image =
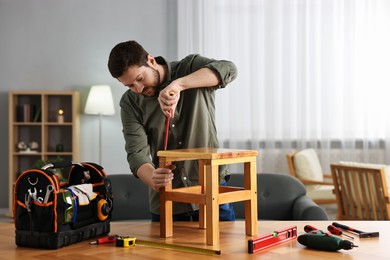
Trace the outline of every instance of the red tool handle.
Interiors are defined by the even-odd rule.
[[[342,235],[342,231],[336,227],[332,225],[329,225],[327,228],[332,234],[341,236]]]
[[[309,225],[305,225],[304,230],[307,233],[311,232],[312,233],[319,234],[323,234],[327,236],[332,236],[332,234],[323,232],[323,231],[313,226]]]
[[[168,140],[168,136],[169,132],[167,131],[169,131],[170,117],[166,117],[165,133],[164,144],[164,150],[167,150]]]
[[[314,226],[309,225],[305,225],[304,230],[306,233],[316,230],[320,230],[319,229],[314,227]]]
[[[116,242],[117,235],[115,233],[114,235],[104,236],[106,237],[99,238],[95,241],[89,243],[92,244],[98,245],[101,244],[112,243]]]
[[[164,142],[164,150],[167,150],[168,141],[169,129],[170,122],[170,118],[171,114],[169,117],[166,117],[165,131]],[[170,91],[169,94],[171,96],[172,96],[176,93],[172,91]],[[172,111],[169,112],[172,113]]]

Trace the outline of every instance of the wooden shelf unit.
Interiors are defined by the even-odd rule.
[[[59,157],[65,160],[79,161],[80,126],[79,119],[79,111],[80,103],[79,92],[75,91],[11,91],[9,94],[9,199],[9,210],[7,214],[12,217],[14,185],[19,174],[28,169],[31,169],[35,162],[39,160],[49,161],[58,159]],[[39,147],[35,149],[20,149],[17,145],[21,142],[28,145],[35,141]],[[58,120],[58,111],[63,109],[63,120]]]

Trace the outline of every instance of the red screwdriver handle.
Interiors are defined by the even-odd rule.
[[[115,233],[114,235],[104,236],[106,237],[99,238],[95,241],[90,242],[90,244],[95,245],[110,243],[115,243],[116,241],[117,236]]]
[[[314,226],[309,225],[305,225],[304,230],[306,233],[316,230],[320,230],[319,229],[314,227]]]
[[[328,231],[329,231],[333,234],[338,235],[342,235],[342,231],[334,226],[332,225],[330,225],[327,227]]]

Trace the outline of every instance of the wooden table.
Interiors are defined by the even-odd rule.
[[[159,232],[159,223],[145,222],[133,222],[111,222],[111,234],[136,237],[137,239],[217,250],[221,250],[221,255],[205,255],[196,253],[139,245],[123,248],[114,246],[116,244],[88,245],[93,239],[85,241],[56,250],[48,250],[16,247],[14,233],[15,229],[13,223],[0,223],[0,259],[46,259],[61,258],[65,260],[72,259],[116,259],[206,259],[232,259],[236,260],[243,259],[298,259],[303,260],[308,259],[368,259],[372,260],[389,259],[390,251],[390,221],[340,221],[338,222],[367,232],[380,231],[380,237],[364,239],[355,238],[354,243],[360,247],[349,250],[341,250],[337,252],[329,252],[307,249],[295,240],[272,247],[265,251],[260,251],[253,254],[247,254],[247,240],[251,238],[242,232],[245,225],[244,221],[226,222],[220,222],[220,245],[207,246],[205,242],[206,231],[199,228],[197,222],[175,222],[174,228],[175,236],[170,238],[161,238]],[[331,221],[258,221],[259,236],[266,235],[270,233],[293,225],[297,225],[298,235],[303,234],[303,226],[309,224],[325,231]]]
[[[221,148],[193,148],[191,149],[180,149],[174,150],[158,151],[159,161],[160,167],[168,167],[174,162],[179,161],[194,160],[198,161],[199,173],[199,185],[173,189],[171,184],[160,189],[160,209],[161,237],[171,237],[173,234],[172,209],[172,201],[196,204],[199,204],[199,227],[206,229],[206,241],[208,245],[219,245],[219,205],[241,201],[245,201],[245,233],[250,236],[257,235],[257,183],[256,158],[259,153],[255,150],[223,149]],[[219,165],[244,163],[244,182],[241,187],[219,187]]]

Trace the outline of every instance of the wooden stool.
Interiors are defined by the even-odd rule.
[[[199,204],[199,228],[206,228],[206,241],[208,245],[214,245],[219,244],[219,205],[221,204],[245,201],[245,222],[246,234],[249,236],[256,236],[258,228],[257,225],[257,198],[256,157],[258,152],[254,150],[221,149],[215,148],[198,148],[194,149],[186,149],[158,151],[159,161],[160,167],[165,167],[171,164],[175,161],[198,160],[199,166],[199,185],[195,186],[172,189],[172,185],[168,185],[160,190],[160,233],[161,237],[171,237],[173,234],[172,201],[196,204]],[[239,187],[219,186],[219,165],[233,164],[236,163],[244,163],[244,187]]]

